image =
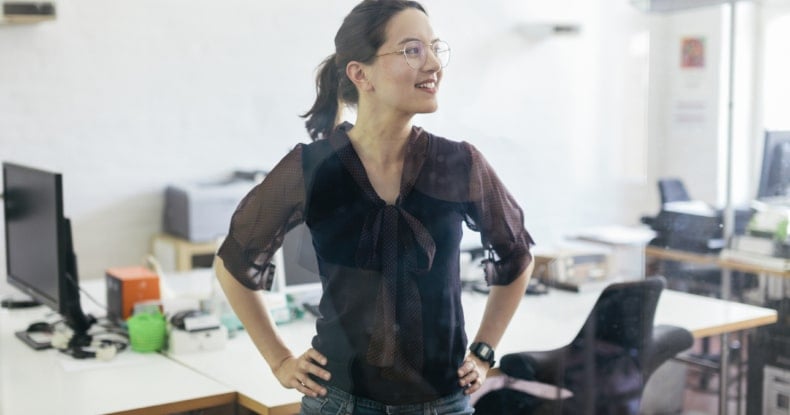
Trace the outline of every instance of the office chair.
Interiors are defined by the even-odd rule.
[[[675,178],[660,178],[658,181],[658,186],[661,202],[662,209],[666,203],[681,201],[690,201],[691,199],[682,180]],[[649,216],[641,216],[641,222],[652,227],[655,222],[655,217]]]
[[[662,276],[639,281],[613,284],[602,292],[583,326],[571,343],[556,350],[508,354],[501,358],[500,371],[512,378],[542,382],[566,389],[574,394],[570,398],[549,400],[520,395],[510,390],[495,390],[481,397],[475,404],[476,413],[483,415],[493,414],[506,415],[539,414],[614,414],[638,414],[644,386],[653,372],[667,360],[692,346],[693,340],[691,333],[683,328],[653,325],[655,312],[659,297],[666,283]]]
[[[675,178],[660,178],[658,182],[659,191],[661,199],[661,204],[663,205],[667,203],[679,201],[689,201],[691,200],[683,182],[679,179]]]

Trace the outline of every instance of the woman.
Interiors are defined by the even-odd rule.
[[[493,352],[523,295],[532,267],[529,248],[533,241],[523,226],[523,213],[477,150],[471,144],[443,139],[410,124],[416,113],[431,113],[437,109],[437,92],[449,54],[447,44],[435,37],[424,8],[416,2],[397,0],[365,0],[352,10],[335,36],[336,53],[324,61],[317,78],[318,98],[308,113],[306,125],[314,143],[295,147],[240,204],[232,220],[229,234],[219,251],[215,267],[223,289],[250,336],[282,385],[303,392],[302,413],[399,413],[472,413],[468,395],[479,389],[494,361]],[[270,287],[273,268],[269,262],[288,230],[304,221],[310,229],[324,289],[312,347],[297,357],[280,339],[264,305],[253,290]],[[487,262],[486,278],[492,286],[482,324],[468,351],[464,326],[459,273],[459,249],[463,223],[480,232],[483,242],[499,259]],[[356,124],[337,124],[339,103],[357,106]]]

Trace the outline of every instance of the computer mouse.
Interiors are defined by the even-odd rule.
[[[30,324],[26,330],[28,332],[52,332],[52,325],[46,322],[36,322],[31,324]]]

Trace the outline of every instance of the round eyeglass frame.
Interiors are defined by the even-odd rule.
[[[402,49],[396,51],[375,55],[377,57],[398,54],[403,55],[407,65],[413,69],[418,70],[424,65],[427,60],[427,53],[423,54],[419,62],[413,63],[414,57],[411,58],[407,55],[408,45],[412,43],[419,43],[423,50],[423,51],[428,50],[434,55],[439,62],[442,70],[449,64],[451,49],[446,41],[441,40],[437,40],[429,44],[426,44],[419,40],[413,40],[406,43]],[[446,54],[446,58],[444,59],[439,55]],[[442,44],[445,48],[441,48]]]

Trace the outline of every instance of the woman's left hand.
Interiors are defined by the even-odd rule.
[[[470,355],[464,359],[462,366],[458,369],[459,383],[465,390],[464,392],[468,395],[473,393],[480,389],[486,378],[487,373],[490,368],[488,363],[482,361],[474,356]]]

